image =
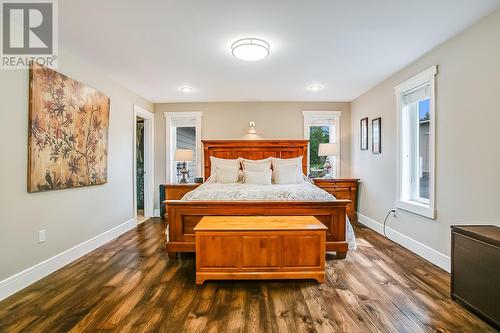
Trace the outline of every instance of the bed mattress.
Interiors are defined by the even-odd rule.
[[[187,193],[181,200],[192,201],[333,201],[337,199],[331,194],[305,180],[303,184],[282,184],[260,185],[238,183],[226,184],[207,182],[192,191]],[[356,250],[356,243],[354,233],[351,224],[346,216],[346,236],[349,246],[349,250]]]
[[[324,201],[335,200],[334,196],[318,187],[308,182],[300,184],[282,184],[260,185],[237,183],[226,184],[216,183],[206,183],[200,186],[196,189],[186,194],[181,200],[196,201],[210,201],[214,200],[219,201]]]

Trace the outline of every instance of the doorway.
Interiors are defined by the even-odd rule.
[[[134,104],[134,139],[133,170],[134,196],[133,200],[134,206],[134,215],[138,224],[142,223],[153,216],[154,198],[154,188],[153,181],[154,171],[153,148],[154,138],[153,134],[154,126],[154,114]]]

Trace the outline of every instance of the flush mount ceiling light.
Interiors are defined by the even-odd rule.
[[[264,59],[269,55],[270,51],[270,44],[262,39],[252,38],[246,38],[235,41],[231,46],[232,55],[241,60],[248,61],[256,61]]]
[[[188,93],[192,91],[193,89],[192,87],[188,86],[183,86],[179,88],[180,91],[184,93]]]
[[[320,91],[324,89],[324,86],[320,84],[313,84],[309,86],[308,85],[308,90],[315,92],[316,92]]]

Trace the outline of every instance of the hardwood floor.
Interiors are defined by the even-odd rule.
[[[0,303],[0,332],[177,332],[449,332],[495,332],[497,331],[449,298],[449,274],[366,228],[355,227],[359,249],[349,252],[346,260],[336,260],[332,254],[327,256],[327,282],[321,285],[311,281],[267,282],[208,282],[200,287],[195,285],[194,255],[184,254],[177,260],[169,260],[165,250],[164,226],[159,219],[151,219],[128,233],[5,300]]]

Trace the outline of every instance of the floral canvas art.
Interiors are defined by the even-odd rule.
[[[110,102],[109,98],[100,92],[51,69],[33,63],[30,72],[29,130],[28,192],[33,192],[71,188],[84,186],[104,184],[107,180],[108,131]]]

